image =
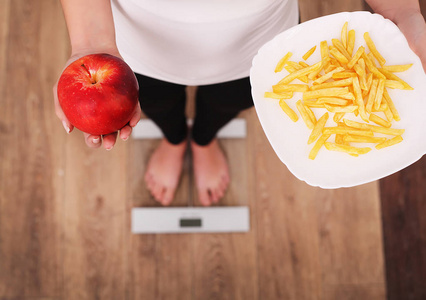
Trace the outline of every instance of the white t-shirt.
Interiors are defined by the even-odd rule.
[[[233,80],[248,76],[252,60],[261,46],[282,31],[297,24],[299,16],[297,0],[111,0],[116,32],[117,45],[121,55],[135,72],[158,79],[179,84],[190,85],[202,85],[211,84]]]

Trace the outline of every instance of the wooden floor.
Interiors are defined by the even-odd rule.
[[[423,216],[426,211],[426,163],[424,159],[407,169],[383,180],[351,189],[325,190],[311,187],[297,180],[276,157],[261,128],[253,109],[240,114],[248,123],[247,139],[220,141],[230,162],[232,183],[221,206],[249,205],[251,213],[251,232],[243,234],[134,235],[130,232],[130,211],[133,206],[157,206],[145,188],[143,176],[148,157],[159,141],[153,140],[120,142],[111,152],[87,149],[78,130],[67,136],[55,115],[52,98],[52,88],[70,52],[67,32],[59,0],[0,0],[0,300],[115,299],[298,299],[425,299],[426,253],[426,220]],[[362,0],[300,0],[302,21],[329,13],[368,9]],[[174,205],[184,206],[195,197],[191,175],[191,165],[188,157],[185,162],[183,176]]]

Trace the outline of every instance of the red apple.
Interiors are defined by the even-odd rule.
[[[85,56],[71,63],[63,72],[59,80],[57,89],[59,102],[66,116],[72,125],[84,132],[94,135],[102,135],[114,132],[125,126],[129,121],[137,107],[138,101],[138,82],[133,72],[127,64],[120,58],[106,54],[94,54]]]

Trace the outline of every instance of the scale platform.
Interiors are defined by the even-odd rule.
[[[137,234],[185,233],[217,233],[248,232],[250,229],[250,222],[249,209],[247,206],[227,207],[190,207],[140,207],[132,209],[131,225],[132,233]],[[154,122],[148,119],[143,119],[132,129],[132,137],[135,139],[155,139],[160,138],[164,135]],[[217,135],[218,138],[245,138],[247,134],[246,129],[246,120],[237,118],[232,120],[219,131]],[[193,124],[190,118],[188,125]],[[193,203],[191,198],[189,202]]]
[[[249,208],[246,206],[239,206],[235,207],[176,207],[132,208],[132,223],[131,225],[132,233],[139,234],[179,233],[214,233],[247,232],[250,230],[250,223]]]
[[[163,134],[159,128],[154,122],[149,119],[143,119],[132,129],[132,137],[135,139],[151,139],[162,138]],[[246,120],[241,118],[237,118],[232,120],[227,124],[218,132],[217,137],[220,138],[245,138],[247,134],[246,129]],[[193,122],[193,119],[189,119],[188,123],[189,127]]]

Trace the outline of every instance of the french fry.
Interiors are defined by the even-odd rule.
[[[339,63],[346,64],[349,62],[348,58],[345,57],[336,47],[332,47],[329,51],[330,53]]]
[[[368,47],[381,66],[385,65],[386,61],[383,57],[378,51],[368,32],[365,32],[364,34],[364,38],[366,42]]]
[[[385,75],[385,79],[395,80],[400,82],[404,85],[406,90],[413,90],[413,88],[406,82],[391,72],[386,70],[382,68],[378,69],[378,70],[384,77]]]
[[[323,98],[318,98],[317,102],[319,103],[331,105],[339,105],[343,106],[348,105],[350,101],[348,100],[335,97],[325,97]]]
[[[364,102],[362,96],[362,92],[360,86],[359,81],[357,77],[354,77],[353,80],[353,85],[355,97],[355,103],[357,104],[359,113],[361,117],[364,121],[368,122],[368,117],[366,113]]]
[[[341,67],[338,67],[332,71],[329,72],[315,80],[313,82],[314,86],[316,84],[320,84],[328,80],[329,79],[331,79],[333,74],[339,72],[343,71],[345,69]]]
[[[340,40],[336,39],[332,39],[332,43],[337,50],[346,57],[348,61],[352,58],[351,57],[349,53],[347,52],[346,48],[342,43]]]
[[[275,71],[275,73],[280,72],[281,72],[284,66],[288,60],[289,59],[291,58],[292,54],[291,52],[288,52],[285,56],[281,58],[281,59],[276,66]]]
[[[284,92],[277,94],[279,93],[269,92],[265,92],[264,95],[265,98],[280,99],[291,99],[293,96],[293,92]]]
[[[302,57],[305,61],[315,52],[316,48],[316,46],[313,47],[305,53]]]
[[[344,71],[346,72],[334,73],[332,77],[334,79],[342,79],[355,77],[358,75],[354,72]]]
[[[281,108],[289,117],[293,122],[297,122],[299,118],[298,117],[296,113],[291,109],[283,99],[282,98],[279,102],[279,104]]]
[[[352,84],[352,77],[341,80],[338,80],[330,82],[322,83],[323,84],[313,85],[310,89],[311,91],[328,88],[337,87],[346,87]]]
[[[370,73],[367,75],[367,79],[366,86],[367,84],[367,89],[362,91],[363,94],[362,95],[364,99],[369,95],[371,88],[373,80],[373,75],[374,74]]]
[[[365,54],[365,51],[362,55],[363,58],[365,62],[366,66],[367,69],[377,77],[380,79],[386,79],[385,75],[383,75],[373,63],[371,59]]]
[[[309,116],[311,120],[314,125],[315,126],[317,122],[317,120],[314,113],[313,112],[310,107],[309,107],[303,103],[303,104],[305,108],[305,110]]]
[[[358,129],[369,130],[374,133],[374,132],[383,134],[388,135],[395,135],[393,136],[401,135],[406,131],[403,129],[388,128],[379,126],[362,123],[345,119],[344,118],[344,123],[348,126],[355,128],[353,129]],[[358,135],[360,134],[356,134],[354,135]]]
[[[326,103],[324,105],[326,109],[330,112],[337,113],[349,113],[353,112],[358,109],[358,106],[354,105],[338,106],[333,106]]]
[[[384,127],[389,128],[391,127],[391,122],[388,121],[374,114],[370,114],[369,119],[371,121],[375,123]]]
[[[385,79],[385,87],[395,89],[405,89],[405,87],[403,83],[401,82],[400,81],[387,79],[386,81]]]
[[[342,28],[341,34],[341,38],[343,46],[346,48],[347,48],[347,42],[348,44],[347,37],[348,39],[347,34],[348,36],[347,30],[348,26],[348,22],[345,22]]]
[[[398,112],[393,102],[386,89],[384,89],[383,97],[385,100],[391,112],[392,112],[393,118],[396,121],[400,121],[400,117]]]
[[[343,99],[351,100],[355,100],[355,97],[353,93],[351,92],[346,93],[341,95],[336,96]]]
[[[299,77],[307,75],[312,72],[320,68],[321,66],[321,62],[319,62],[309,67],[298,70],[292,73],[291,73],[282,79],[278,84],[285,84],[289,83]]]
[[[346,135],[343,137],[343,141],[345,142],[352,143],[381,143],[387,140],[386,138],[382,137],[370,137],[360,136]]]
[[[303,100],[307,100],[312,99],[323,97],[338,97],[347,94],[349,91],[347,87],[338,87],[334,88],[331,88],[323,89],[312,91],[308,91],[303,93]]]
[[[374,136],[374,134],[372,130],[368,129],[369,130],[359,129],[355,129],[338,126],[336,127],[327,127],[323,129],[323,134],[346,134],[362,136]]]
[[[362,90],[366,90],[367,89],[366,74],[364,69],[363,69],[358,63],[354,65],[354,68],[358,76],[360,84],[360,86]]]
[[[368,98],[366,106],[366,111],[369,113],[371,113],[375,100],[377,89],[379,81],[378,79],[373,79]]]
[[[353,51],[355,42],[355,30],[350,30],[348,33],[348,38],[347,49],[348,53],[352,56]]]
[[[335,113],[333,117],[334,122],[338,123],[343,117],[344,117],[345,113]]]
[[[382,98],[382,102],[379,108],[376,110],[373,108],[372,112],[384,112],[387,108],[388,110],[388,106],[386,102],[384,100],[383,102],[383,98]]]
[[[324,145],[326,148],[327,149],[333,151],[338,151],[356,155],[365,154],[372,150],[370,149],[372,148],[366,147],[361,148],[345,145],[336,144],[328,142],[325,142]]]
[[[296,102],[296,106],[300,114],[306,125],[309,129],[313,129],[314,127],[314,125],[312,121],[310,116],[308,114],[301,100],[299,100]]]
[[[305,103],[304,104],[309,107],[312,108],[325,108],[324,105],[325,104],[319,103],[317,102],[319,101],[307,100],[303,102]]]
[[[377,145],[376,144],[376,149],[380,150],[381,149],[394,145],[403,141],[403,140],[402,136],[399,135],[391,139],[389,139]]]
[[[344,135],[340,134],[336,134],[335,139],[335,143],[338,144],[342,144],[346,143],[344,141]]]
[[[374,105],[374,109],[377,110],[378,110],[382,101],[384,88],[385,84],[385,80],[383,79],[379,79],[379,81],[376,94],[375,96]]]
[[[405,65],[393,65],[383,66],[382,68],[387,71],[392,72],[402,72],[406,71],[411,68],[411,66],[414,64],[407,64]]]
[[[359,47],[355,54],[352,58],[348,63],[347,66],[350,69],[354,68],[353,67],[362,56],[364,54],[365,50],[366,49],[362,46],[360,47]]]
[[[329,115],[327,112],[320,117],[320,118],[316,123],[312,131],[310,137],[309,135],[308,144],[309,144],[313,143],[322,133],[322,129],[323,129],[329,117]]]
[[[308,159],[314,160],[316,157],[319,151],[324,144],[328,139],[331,136],[328,134],[322,134],[322,135],[317,141],[314,146],[311,150],[308,157],[310,158]]]
[[[384,113],[388,122],[392,122],[393,118],[394,120],[393,115],[389,107],[387,107],[384,111]]]
[[[286,85],[276,85],[272,86],[273,91],[274,93],[291,92],[304,92],[309,90],[309,86],[305,84],[290,84]]]
[[[299,64],[300,65],[305,68],[310,66],[308,65],[310,64],[305,63],[307,62],[300,61]]]
[[[287,61],[287,65],[291,66],[292,67],[296,70],[300,70],[304,68],[304,67],[299,64],[299,63],[292,61]]]

